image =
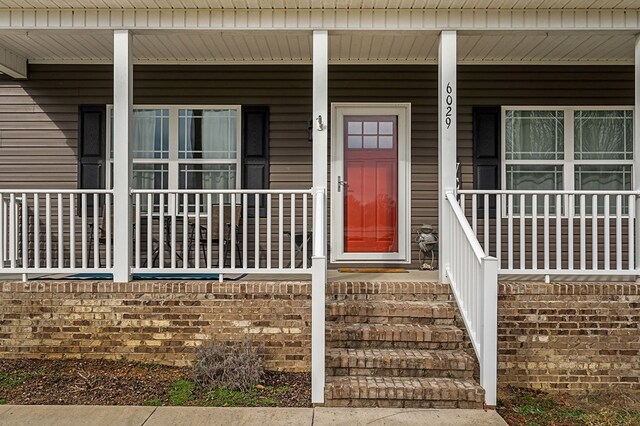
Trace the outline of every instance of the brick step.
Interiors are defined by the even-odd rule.
[[[327,321],[350,323],[403,324],[401,323],[420,324],[453,324],[455,315],[455,309],[453,305],[447,302],[379,300],[375,301],[368,300],[364,301],[343,301],[326,303],[326,317]]]
[[[357,323],[349,324],[328,322],[326,329],[326,340],[328,348],[376,348],[380,349],[387,348],[436,349],[461,349],[463,345],[463,333],[458,327],[451,325],[424,325],[402,324],[365,324]]]
[[[365,377],[345,376],[343,377],[327,377],[325,392],[325,404],[329,406],[374,407],[439,408],[483,408],[484,391],[474,380],[468,379],[433,378],[411,377]]]
[[[476,364],[475,359],[467,353],[461,350],[425,350],[403,349],[348,349],[334,348],[327,351],[326,362],[327,374],[331,376],[373,376],[377,377],[386,376],[425,377],[465,378],[472,378]]]
[[[453,300],[450,285],[431,282],[328,282],[326,291],[327,300],[419,300],[444,301]]]

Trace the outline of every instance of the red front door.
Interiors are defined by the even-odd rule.
[[[357,116],[344,116],[344,184],[340,184],[340,191],[344,190],[344,252],[349,253],[389,253],[398,252],[398,116]]]

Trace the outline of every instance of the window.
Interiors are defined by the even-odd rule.
[[[609,191],[631,190],[632,186],[633,142],[633,112],[631,108],[621,107],[604,107],[520,108],[504,107],[503,112],[503,180],[506,190],[562,190]],[[555,197],[551,197],[549,211],[552,215],[555,211]],[[543,214],[543,197],[538,197],[538,212]],[[526,197],[525,211],[530,211],[532,201],[531,197]],[[519,212],[519,200],[514,200],[514,213]],[[600,200],[602,213],[604,200]]]
[[[133,189],[231,189],[240,187],[240,106],[135,106],[133,113]],[[113,110],[109,106],[108,113],[110,117],[107,186],[112,188],[113,160]]]

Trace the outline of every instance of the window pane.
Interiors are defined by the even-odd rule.
[[[237,111],[229,109],[204,110],[190,109],[179,109],[179,158],[226,159],[235,159],[237,155]]]
[[[369,149],[373,149],[377,148],[377,136],[364,136],[364,148]]]
[[[363,130],[362,129],[362,122],[356,121],[351,121],[349,122],[348,123],[348,134],[357,135],[361,135]]]
[[[575,158],[587,160],[592,159],[633,159],[633,121],[632,110],[620,110],[618,111],[575,111],[575,119],[574,123],[575,131]]]
[[[236,188],[236,166],[224,164],[223,165],[215,164],[179,164],[179,189],[232,189]],[[195,204],[195,198],[192,193],[189,197],[190,212]],[[203,211],[205,204],[203,196],[200,196],[201,202],[200,211]],[[230,195],[224,195],[224,203],[230,203]],[[213,204],[218,204],[218,198],[214,195]],[[179,200],[181,207],[183,201]]]
[[[179,189],[232,189],[236,188],[236,166],[228,164],[179,164]]]
[[[168,164],[147,164],[133,163],[133,178],[132,187],[135,189],[164,189],[168,188]],[[140,197],[141,212],[144,214],[148,211],[148,200],[146,194]],[[159,194],[153,195],[154,212],[159,212]]]
[[[168,158],[169,134],[169,112],[165,109],[150,110],[140,109],[133,110],[133,158],[160,158],[164,159]]]
[[[632,186],[632,165],[575,165],[575,186],[576,190],[594,191],[610,191],[631,190]],[[592,196],[586,195],[585,208],[587,214],[591,214],[593,205]],[[597,201],[598,209],[598,214],[604,214],[604,196],[599,196]],[[616,197],[612,195],[609,199],[610,213],[613,214],[616,212]],[[626,215],[628,206],[628,197],[622,195],[621,200],[622,213]],[[576,215],[580,210],[580,204],[576,201]]]
[[[507,111],[505,135],[506,141],[506,160],[525,160],[536,159],[559,160],[564,158],[564,111]]]
[[[357,149],[362,148],[362,136],[355,136],[349,135],[348,138],[348,148],[351,149]]]
[[[632,172],[632,165],[575,165],[575,186],[576,190],[601,191],[608,191],[631,190]]]
[[[536,190],[540,191],[549,190],[563,190],[563,166],[559,165],[507,165],[506,170],[506,190]],[[532,195],[525,195],[525,214],[531,214],[533,199]],[[513,199],[513,210],[514,214],[520,214],[520,196],[514,194]],[[537,210],[540,214],[544,213],[544,196],[537,196]],[[555,214],[555,197],[549,197],[549,210],[550,214]]]
[[[135,189],[164,189],[168,188],[168,166],[165,164],[149,164],[133,163],[133,178],[132,187]]]

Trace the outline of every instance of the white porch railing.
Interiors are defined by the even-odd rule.
[[[311,231],[313,199],[311,190],[132,190],[134,218],[134,251],[132,273],[174,272],[197,273],[311,273],[312,237]]]
[[[1,254],[0,273],[56,273],[109,272],[112,267],[112,229],[111,214],[113,197],[111,191],[105,190],[0,190],[0,250]]]
[[[500,266],[499,274],[537,274],[548,275],[567,274],[604,275],[638,275],[635,254],[636,201],[640,193],[631,191],[612,192],[560,191],[507,191],[461,190],[459,194],[459,202],[485,252],[496,257]]]
[[[497,285],[498,267],[496,259],[485,254],[462,211],[453,193],[447,193],[447,199],[444,203],[449,223],[443,225],[441,238],[445,238],[450,243],[445,246],[451,251],[448,257],[452,262],[444,266],[455,298],[480,365],[480,385],[485,389],[485,401],[487,405],[495,406],[497,385]]]

